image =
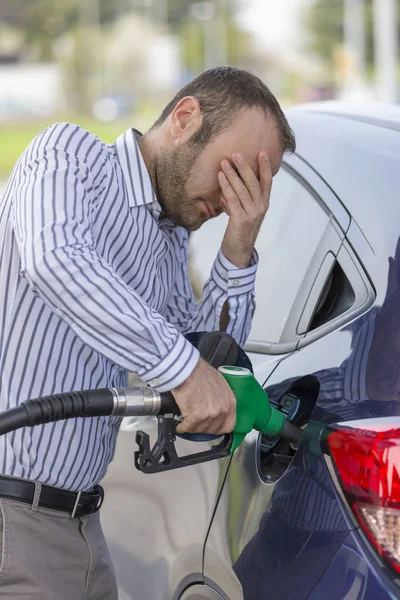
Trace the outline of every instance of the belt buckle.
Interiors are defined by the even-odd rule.
[[[93,490],[100,496],[96,500],[95,506],[92,502],[91,510],[88,511],[87,514],[91,514],[100,510],[104,500],[104,490],[101,486],[97,485]],[[72,511],[70,516],[73,518],[75,517],[77,513],[79,508],[82,491],[78,491]]]
[[[72,510],[71,514],[71,518],[74,518],[76,514],[79,504],[80,499],[82,492],[83,491],[78,491],[77,494],[73,509]]]

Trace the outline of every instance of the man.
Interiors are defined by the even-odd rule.
[[[205,72],[179,92],[145,136],[130,128],[110,146],[76,125],[61,123],[47,128],[28,147],[16,165],[0,207],[0,390],[1,410],[13,407],[25,400],[54,392],[127,385],[127,371],[135,372],[155,390],[172,390],[184,418],[178,431],[220,433],[232,431],[235,423],[235,399],[223,377],[200,358],[198,353],[183,335],[189,331],[225,329],[242,345],[249,333],[254,306],[254,282],[258,259],[253,246],[268,207],[272,177],[279,169],[284,151],[294,151],[294,137],[275,98],[259,79],[239,69],[220,68]],[[0,597],[113,599],[117,597],[115,579],[96,510],[101,501],[102,489],[98,486],[112,458],[120,420],[116,418],[76,419],[18,431],[0,438],[0,496],[3,532]],[[195,304],[187,272],[187,234],[224,210],[230,216],[226,233],[199,305]]]

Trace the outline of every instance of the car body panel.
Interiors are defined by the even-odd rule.
[[[220,483],[224,476],[229,458],[153,475],[144,474],[134,469],[135,431],[142,428],[155,440],[156,422],[150,423],[148,418],[137,421],[133,431],[120,431],[114,460],[103,483],[107,495],[101,513],[101,520],[115,568],[121,596],[134,600],[170,600],[188,583],[187,576],[191,576],[190,582],[202,580],[204,542],[212,516]],[[195,443],[178,438],[177,451],[181,455],[209,449],[210,444],[205,442]]]
[[[296,132],[297,148],[296,153],[306,162],[313,167],[341,201],[357,223],[376,253],[385,252],[389,255],[392,240],[398,238],[398,169],[400,155],[399,140],[399,132],[367,123],[325,114],[312,110],[291,109],[287,111],[288,120]],[[394,110],[399,116],[400,107]],[[400,116],[396,122],[400,125]]]
[[[223,551],[242,584],[245,600],[322,598],[329,592],[332,599],[360,598],[375,600],[374,592],[379,589],[380,598],[389,598],[392,594],[377,580],[373,585],[369,562],[358,558],[343,545],[355,526],[346,519],[332,479],[321,458],[307,457],[306,449],[300,448],[286,474],[274,485],[266,485],[259,480],[257,468],[257,436],[252,432],[236,453],[232,462],[207,541],[205,556],[205,575],[210,571],[214,553]],[[400,166],[400,148],[398,132],[382,130],[374,126],[318,114],[294,112],[297,118],[292,119],[299,143],[298,151],[303,160],[312,164],[314,169],[342,201],[351,214],[351,222],[347,230],[347,242],[354,252],[360,269],[364,269],[376,293],[376,303],[362,316],[283,358],[272,373],[268,367],[263,374],[262,361],[258,362],[257,374],[272,399],[294,380],[305,375],[317,375],[321,385],[319,397],[312,418],[322,425],[366,415],[370,418],[384,414],[400,415],[400,402],[372,402],[366,393],[365,380],[352,380],[344,398],[333,401],[332,390],[338,383],[343,370],[352,368],[352,361],[361,359],[355,350],[365,342],[365,352],[369,351],[374,325],[387,295],[389,258],[395,256],[400,230],[400,213],[397,180]],[[347,557],[349,577],[323,581],[323,576],[338,554]],[[383,186],[379,173],[387,179]],[[350,174],[345,162],[352,165]]]
[[[231,600],[326,599],[333,600],[387,600],[400,597],[399,588],[369,547],[360,542],[356,524],[349,518],[322,455],[311,453],[309,445],[301,444],[284,476],[274,485],[263,483],[259,471],[260,436],[253,430],[232,457],[158,475],[143,475],[134,470],[133,459],[135,423],[131,431],[121,431],[114,461],[105,480],[106,501],[102,510],[102,521],[124,597],[134,600],[196,600],[224,598]],[[376,125],[386,110],[376,106],[372,111],[350,107],[342,108],[333,104],[291,109],[286,113],[296,134],[298,147],[295,155],[285,158],[287,168],[294,170],[322,199],[335,216],[335,227],[374,294],[364,311],[301,348],[298,344],[267,355],[250,344],[250,355],[256,377],[266,388],[272,400],[279,398],[285,389],[300,378],[311,374],[319,379],[321,388],[312,418],[320,427],[340,421],[400,414],[400,405],[395,394],[384,402],[372,400],[367,393],[367,374],[379,372],[379,365],[373,365],[368,354],[376,336],[377,328],[400,303],[392,303],[391,274],[395,255],[400,265],[400,215],[399,200],[400,140],[396,127]],[[216,252],[211,238],[204,248],[200,268],[206,273]],[[344,371],[349,378],[342,396],[333,398],[332,389],[343,384]],[[400,126],[400,109],[390,109],[386,119]],[[361,377],[351,376],[361,353],[365,361]],[[183,452],[193,452],[193,443],[178,440]],[[387,337],[389,350],[394,354],[398,348],[391,340],[389,327]],[[146,422],[142,428],[154,434],[154,426]],[[351,118],[352,114],[361,115],[362,119]]]
[[[209,586],[201,585],[195,585],[189,587],[183,594],[179,600],[226,600],[226,595],[225,598]]]
[[[351,215],[340,199],[321,177],[320,175],[298,152],[284,157],[284,164],[293,169],[295,172],[300,174],[303,179],[312,189],[317,195],[321,197],[326,205],[335,216],[337,223],[345,234],[350,225]]]
[[[225,542],[225,554],[229,555],[235,571],[243,585],[246,598],[258,599],[277,598],[306,598],[309,591],[304,582],[305,567],[312,558],[312,578],[309,571],[307,577],[311,586],[319,568],[322,573],[347,535],[348,529],[335,496],[333,485],[324,467],[316,466],[316,479],[309,480],[309,474],[304,472],[302,460],[295,460],[289,470],[275,486],[263,484],[260,480],[256,462],[258,434],[251,432],[235,454],[215,516],[206,547],[205,574],[208,575],[208,553],[215,553],[217,543],[223,538]],[[265,383],[271,400],[280,394],[285,384],[310,373],[310,363],[315,364],[317,372],[324,369],[338,370],[351,353],[352,336],[343,328],[294,353],[282,361]],[[312,417],[319,421],[330,416],[317,406]],[[290,587],[297,576],[302,584],[301,595],[296,584]],[[304,505],[313,498],[313,508],[309,510]],[[301,489],[301,512],[296,513]],[[306,563],[300,568],[293,569],[293,564]],[[337,420],[341,414],[337,411],[333,420]],[[324,387],[322,383],[320,397],[324,394]],[[320,514],[313,515],[315,508]],[[315,537],[316,528],[320,536]],[[275,579],[277,571],[281,574]]]
[[[335,600],[339,598],[345,600],[362,600],[366,599],[377,600],[395,600],[398,596],[398,587],[392,584],[391,579],[383,576],[382,570],[379,566],[377,572],[373,565],[368,550],[365,554],[360,547],[359,531],[353,530],[348,535],[345,541],[338,551],[321,578],[317,581],[313,590],[307,600],[318,600],[322,597],[326,600]]]

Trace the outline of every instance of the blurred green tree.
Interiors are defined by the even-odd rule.
[[[22,59],[50,61],[59,59],[59,41],[68,38],[74,54],[68,60],[67,77],[75,106],[81,112],[90,112],[94,97],[100,92],[98,83],[103,77],[101,59],[98,49],[102,43],[102,37],[108,27],[127,14],[137,14],[150,20],[156,26],[165,26],[179,38],[181,44],[183,65],[187,76],[194,76],[213,63],[211,59],[214,53],[216,62],[221,55],[228,64],[248,64],[252,53],[250,34],[240,29],[235,17],[245,0],[214,0],[207,2],[196,0],[13,0],[12,2],[0,3],[0,19],[18,30],[22,40],[20,54]]]
[[[0,18],[21,30],[24,44],[22,50],[23,54],[32,54],[39,60],[52,60],[54,56],[54,42],[81,23],[86,25],[89,20],[86,15],[93,13],[92,21],[97,20],[99,24],[105,24],[117,19],[121,13],[128,11],[132,4],[125,0],[64,0],[60,1],[48,0],[14,0],[7,9],[0,7]]]
[[[228,17],[232,17],[237,13],[241,6],[245,4],[244,0],[216,0],[207,2],[203,2],[199,0],[161,0],[162,1],[167,2],[168,14],[168,21],[171,26],[177,27],[183,22],[188,20],[193,13],[191,9],[192,5],[198,5],[203,4],[210,5],[210,4],[214,5],[216,9],[224,12]],[[160,0],[152,0],[156,3]]]
[[[315,0],[305,13],[305,23],[309,41],[307,48],[325,60],[328,65],[331,64],[338,47],[343,44],[344,32],[344,0]],[[368,66],[372,67],[374,46],[373,37],[373,0],[365,0],[366,48],[366,61]],[[397,4],[398,29],[400,34],[400,0],[396,0]]]
[[[238,27],[233,26],[234,17],[244,0],[214,0],[214,2],[201,2],[197,0],[66,0],[59,1],[49,0],[13,0],[13,3],[0,4],[0,20],[4,20],[20,30],[23,36],[24,43],[23,52],[34,53],[35,57],[42,60],[51,60],[54,56],[54,42],[67,32],[72,30],[80,23],[87,24],[91,20],[93,24],[105,25],[114,22],[125,14],[135,12],[152,17],[161,14],[160,7],[162,2],[166,10],[166,21],[168,26],[177,33],[183,29],[187,28],[188,23],[194,21],[193,14],[191,10],[192,5],[210,4],[214,6],[217,13],[222,14],[227,21],[231,36],[238,32]]]
[[[192,10],[189,5],[180,14],[180,21],[175,23],[181,42],[183,64],[190,75],[193,76],[205,69],[223,62],[231,65],[250,64],[252,54],[252,35],[242,29],[235,18],[238,7],[238,3],[220,0],[214,3],[215,8],[213,13],[205,20],[201,20],[201,12],[196,14],[193,9],[201,3],[192,1]],[[185,4],[180,0],[174,0],[177,4]]]

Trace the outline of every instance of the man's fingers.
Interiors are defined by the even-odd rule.
[[[264,151],[259,154],[258,158],[260,169],[260,178],[261,196],[264,204],[268,209],[270,195],[272,186],[272,174],[270,162],[267,153]]]
[[[187,418],[177,426],[177,433],[206,433],[216,435],[218,435],[224,423],[223,419],[206,420],[199,423],[194,423],[191,419]]]
[[[254,214],[254,210],[265,212],[268,208],[272,182],[272,173],[269,158],[266,152],[262,151],[258,156],[259,170],[259,179],[244,156],[238,152],[232,153],[232,164],[227,160],[221,161],[222,171],[231,187],[238,198],[245,211],[249,216]]]
[[[241,202],[239,198],[233,189],[224,172],[220,171],[218,174],[218,180],[224,197],[227,204],[229,214],[242,213],[244,209]]]
[[[232,156],[233,162],[239,174],[242,181],[252,200],[255,202],[259,201],[261,192],[260,187],[260,183],[256,175],[248,162],[241,153],[235,152]]]
[[[230,215],[228,204],[222,192],[220,195],[220,202],[223,208],[223,210],[227,216],[231,216]]]
[[[233,428],[236,417],[236,399],[231,389],[221,374],[201,358],[193,372],[185,382],[176,388],[172,392],[184,418],[183,422],[178,424],[177,433],[202,433],[221,434],[229,431],[229,427]]]
[[[232,412],[221,426],[219,431],[216,432],[219,434],[231,433],[234,429],[236,424],[236,410]]]
[[[203,418],[197,421],[193,416],[188,416],[178,425],[177,430],[178,433],[202,433],[206,432],[210,434],[220,434],[227,433],[233,430],[236,420],[236,415],[235,411],[231,411],[228,415],[221,414],[217,417],[212,417],[205,419]]]
[[[223,160],[221,164],[224,175],[233,191],[246,213],[250,214],[254,206],[254,201],[248,188],[245,181],[241,179],[238,173],[233,167],[229,161]],[[253,189],[251,193],[254,193]]]
[[[200,413],[194,411],[187,415],[182,422],[178,425],[177,430],[178,433],[184,433],[188,432],[193,433],[209,433],[213,434],[218,432],[226,419],[226,415],[215,413],[218,415],[212,417],[207,414],[208,411],[203,411]]]
[[[226,433],[230,433],[234,429],[236,421],[236,414],[234,412],[227,417],[223,416],[216,419],[209,419],[199,423],[195,422],[189,417],[184,419],[177,427],[177,433],[202,433],[206,432],[215,435],[222,435]]]

